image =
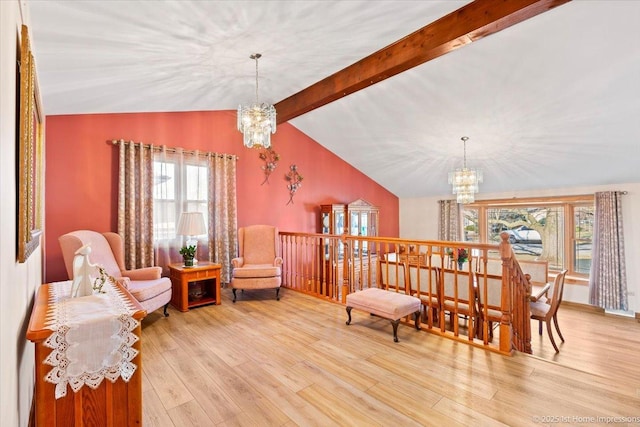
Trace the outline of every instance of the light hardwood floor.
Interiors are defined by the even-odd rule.
[[[398,330],[399,343],[393,343],[391,322],[353,310],[351,325],[347,326],[345,307],[286,289],[281,289],[281,300],[276,302],[274,290],[248,292],[232,305],[229,289],[223,289],[223,305],[196,308],[186,313],[170,310],[171,316],[163,319],[160,310],[149,315],[143,322],[143,417],[145,426],[308,426],[409,426],[413,425],[462,426],[607,425],[596,417],[636,417],[634,424],[627,418],[614,425],[638,425],[640,421],[640,371],[638,367],[640,343],[640,323],[634,320],[583,312],[571,307],[561,307],[559,314],[560,327],[566,340],[556,356],[544,330],[541,338],[537,334],[537,323],[532,323],[534,356],[519,354],[507,357],[463,344],[403,325]]]

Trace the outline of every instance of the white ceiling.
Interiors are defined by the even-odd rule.
[[[447,172],[462,164],[462,135],[471,137],[467,145],[468,166],[482,168],[485,177],[480,192],[498,192],[621,183],[640,182],[640,1],[573,1],[292,120],[293,125],[401,198],[448,195]],[[254,100],[255,64],[248,55],[260,51],[260,100],[276,103],[468,3],[464,1],[200,1],[52,1],[28,1],[34,52],[46,115],[121,112],[228,110]]]

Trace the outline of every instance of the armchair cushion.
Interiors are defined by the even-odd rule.
[[[128,284],[128,291],[139,301],[145,301],[150,299],[166,291],[166,283],[162,280],[130,280]]]
[[[252,265],[248,266],[234,270],[234,278],[249,278],[272,277],[276,277],[281,276],[281,268],[270,265]]]

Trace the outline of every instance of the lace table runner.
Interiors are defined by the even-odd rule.
[[[45,380],[56,385],[55,390],[56,399],[66,396],[68,383],[75,393],[85,384],[94,389],[100,385],[105,377],[114,383],[120,376],[127,383],[137,368],[132,361],[139,352],[131,346],[140,339],[132,332],[140,323],[131,316],[137,310],[114,284],[108,283],[103,286],[104,293],[74,298],[70,297],[72,281],[51,283],[46,328],[55,331],[45,340],[44,345],[52,350],[44,362],[54,367],[45,375]]]

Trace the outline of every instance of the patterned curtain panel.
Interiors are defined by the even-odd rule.
[[[439,200],[439,228],[438,239],[446,241],[459,241],[462,235],[461,224],[460,205],[454,200]]]
[[[595,197],[595,208],[594,231],[592,250],[592,262],[590,274],[589,292],[591,304],[607,309],[628,311],[627,279],[626,274],[621,199],[623,194],[619,192],[596,192]]]
[[[221,282],[230,283],[231,267],[231,259],[237,256],[238,251],[237,242],[237,214],[236,191],[236,156],[211,154],[209,158],[209,203],[208,212],[210,213],[208,227],[209,238],[208,242],[209,258],[215,262],[222,264],[221,275]]]
[[[127,269],[146,267],[154,265],[153,237],[153,180],[152,147],[132,142],[126,144],[120,140],[119,149],[119,182],[118,205],[118,233],[122,236],[125,247],[125,265]]]

